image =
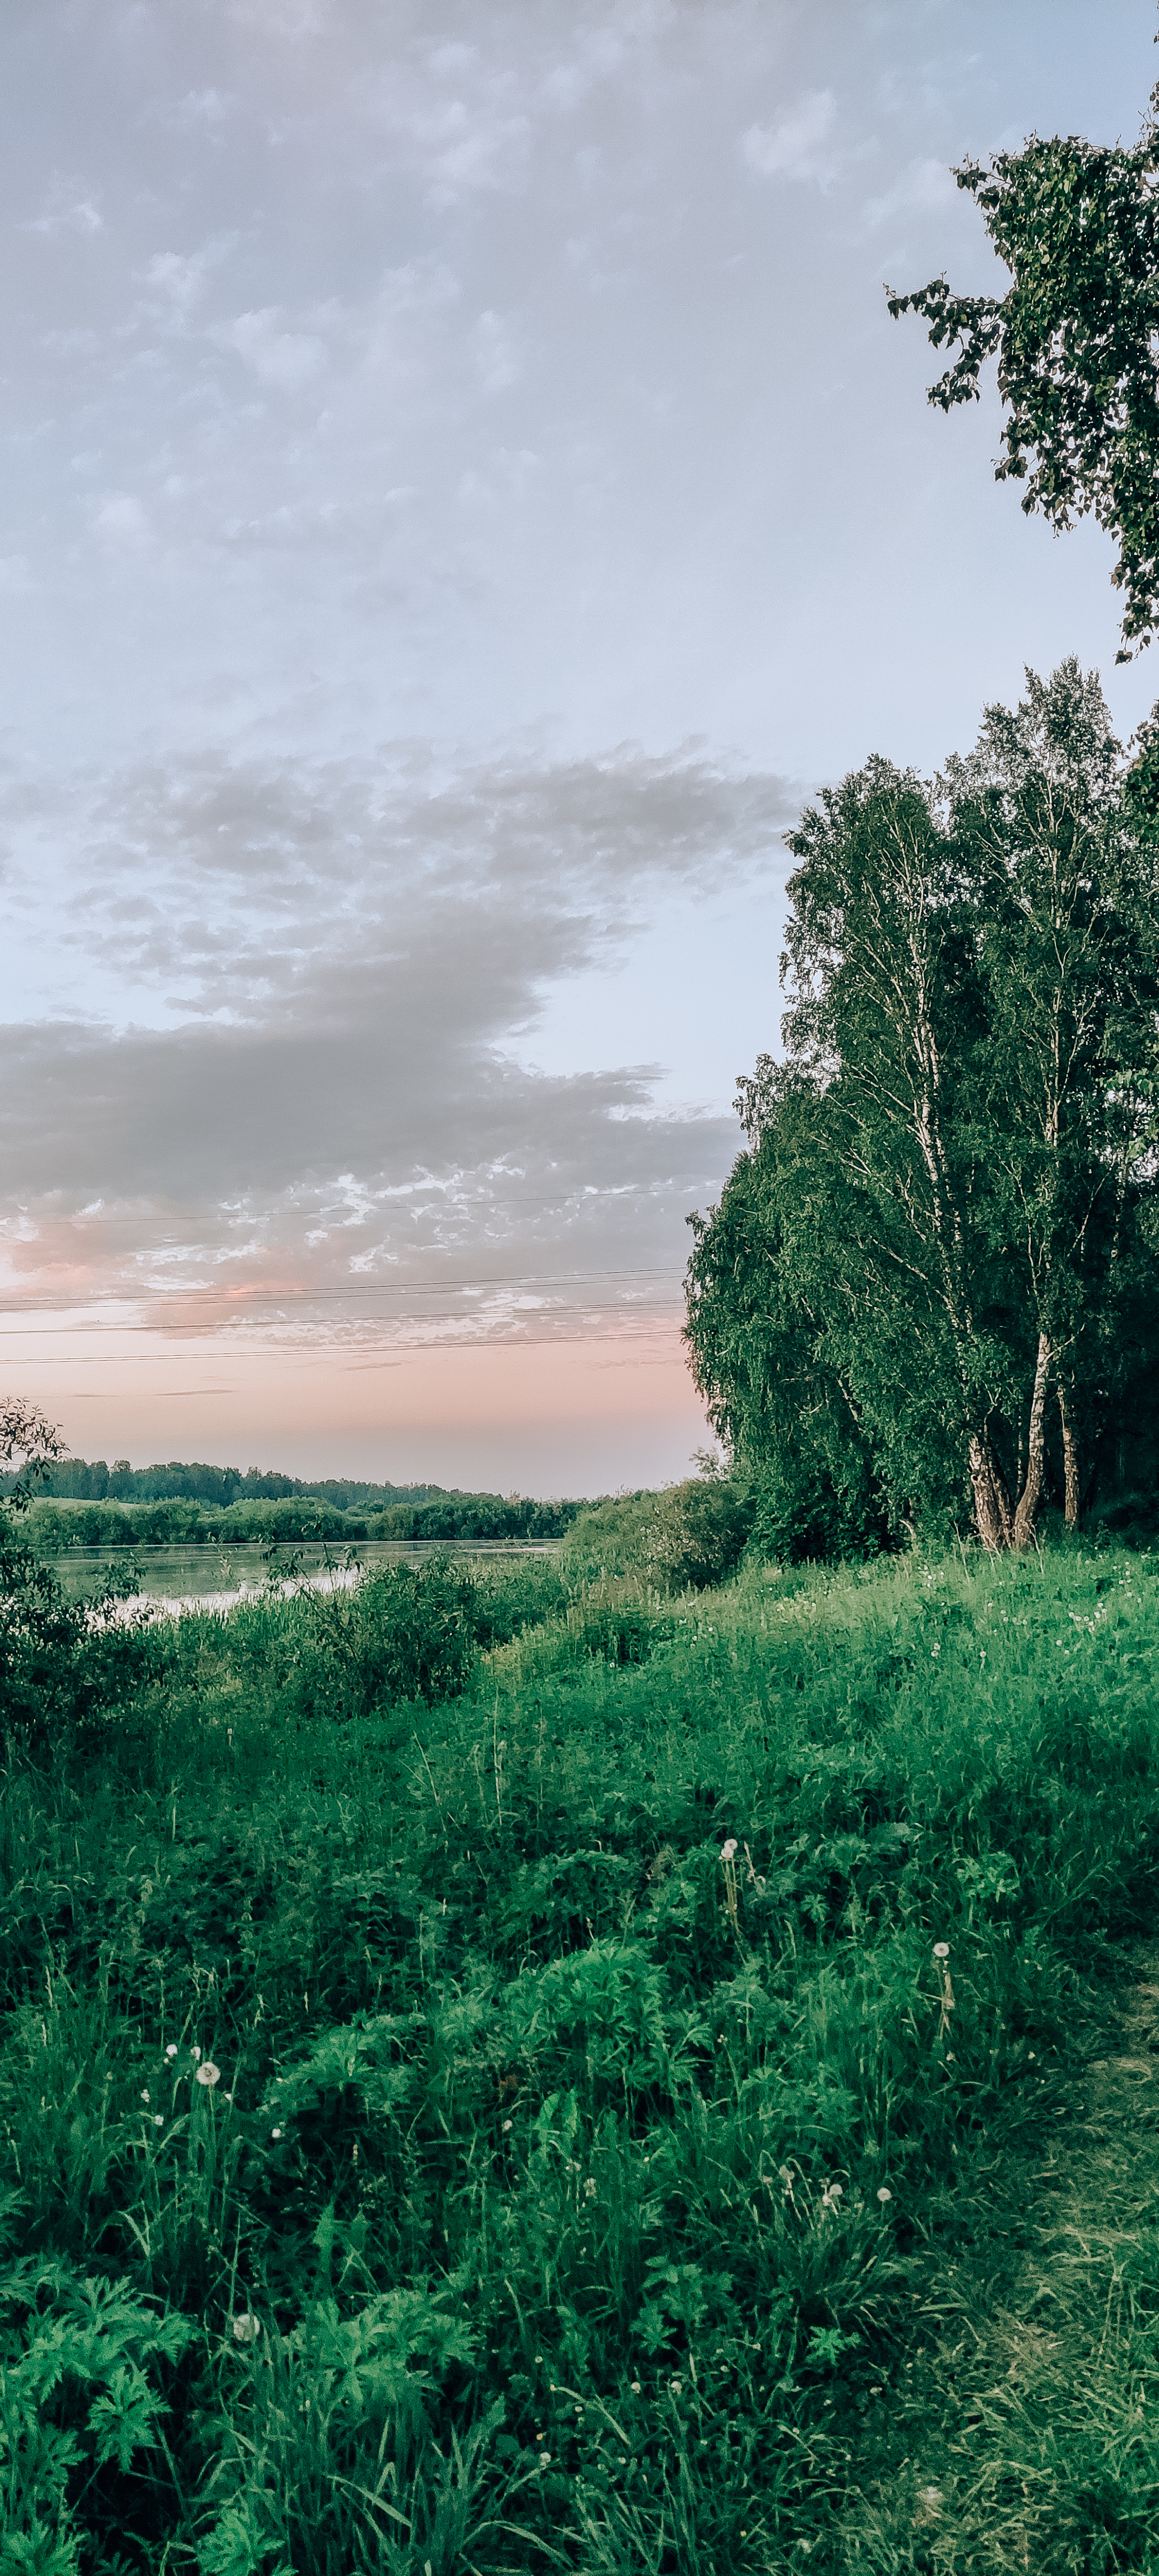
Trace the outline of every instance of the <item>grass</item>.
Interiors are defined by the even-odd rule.
[[[392,1698],[381,1634],[393,1577],[356,1599],[247,1602],[228,1619],[183,1619],[114,1722],[52,1768],[13,1763],[0,1802],[0,2211],[0,2568],[60,2576],[189,2567],[207,2576],[443,2576],[566,2569],[598,2576],[1029,2567],[1087,2576],[1159,2565],[1159,2230],[1147,1951],[1159,1890],[1158,1568],[1146,1557],[1061,1551],[1027,1563],[887,1561],[871,1569],[745,1575],[722,1592],[667,1599],[536,1560],[479,1573],[472,1656],[440,1645],[418,1700]]]

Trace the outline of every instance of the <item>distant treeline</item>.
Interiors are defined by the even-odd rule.
[[[454,1538],[545,1540],[559,1539],[576,1516],[591,1506],[579,1500],[540,1501],[512,1495],[437,1493],[424,1502],[396,1502],[374,1515],[368,1533],[375,1538],[435,1541]]]
[[[70,1458],[51,1465],[38,1479],[38,1491],[47,1498],[89,1502],[154,1503],[164,1501],[186,1501],[227,1508],[236,1503],[306,1497],[326,1503],[340,1511],[355,1509],[372,1510],[397,1502],[418,1504],[444,1493],[437,1485],[377,1483],[345,1479],[301,1480],[276,1471],[241,1470],[198,1462],[167,1462],[134,1470],[124,1458],[113,1463]],[[0,1476],[0,1495],[10,1493],[17,1481],[14,1473]]]
[[[384,1510],[340,1506],[328,1496],[361,1489],[333,1482],[315,1492],[301,1486],[282,1497],[254,1490],[258,1479],[237,1480],[250,1490],[224,1506],[214,1499],[173,1495],[156,1499],[87,1498],[60,1494],[55,1479],[31,1506],[27,1527],[37,1553],[52,1556],[72,1549],[211,1544],[225,1548],[245,1544],[297,1544],[313,1540],[346,1546],[368,1539],[423,1541],[548,1541],[559,1538],[585,1505],[577,1501],[544,1501],[418,1488],[400,1500],[400,1488],[361,1488],[376,1500],[384,1490],[395,1497]],[[153,1475],[228,1475],[230,1471],[176,1467],[136,1471],[141,1482]],[[265,1482],[287,1484],[292,1480],[271,1478]]]

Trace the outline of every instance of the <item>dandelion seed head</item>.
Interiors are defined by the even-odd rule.
[[[512,2128],[512,2121],[508,2118],[503,2121],[501,2125],[501,2134],[506,2134],[510,2132]]]
[[[214,2088],[220,2080],[221,2070],[211,2061],[207,2060],[196,2066],[195,2079],[198,2084],[206,2088]]]
[[[683,2380],[679,2377],[674,2377],[670,2382],[670,2386],[671,2392],[678,2397],[682,2392],[683,2386]]]
[[[163,2115],[157,2114],[153,2116],[153,2125],[159,2129],[163,2127]]]
[[[176,2043],[170,2043],[166,2046],[165,2053],[166,2059],[171,2060],[177,2056],[178,2052],[178,2048]]]
[[[889,2203],[892,2199],[892,2193],[888,2187],[883,2186],[878,2188],[876,2196],[880,2204],[884,2205]]]
[[[274,2127],[271,2131],[271,2136],[272,2140],[277,2141],[281,2139],[283,2135],[282,2127]]]
[[[630,2384],[631,2393],[636,2394],[642,2393],[642,2383],[635,2381]]]
[[[735,1838],[728,1838],[721,1847],[721,1857],[724,1862],[729,1862],[734,1859],[738,1846]]]
[[[539,2458],[539,2466],[541,2470],[544,2469],[551,2464],[551,2454],[546,2451],[540,2453]]]
[[[199,2046],[193,2046],[190,2051],[191,2057],[195,2063],[200,2060],[202,2052]]]
[[[232,2322],[232,2330],[235,2341],[243,2345],[252,2345],[259,2339],[262,2330],[260,2320],[250,2312],[234,2315]]]
[[[147,2104],[150,2099],[150,2093],[148,2088],[143,2088],[140,2099]]]
[[[941,1961],[949,1958],[949,1944],[944,1941],[938,1941],[933,1946],[933,1956]]]

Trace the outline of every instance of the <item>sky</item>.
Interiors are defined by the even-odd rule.
[[[883,292],[940,273],[976,292],[1006,284],[950,165],[1054,130],[1133,141],[1158,67],[1154,0],[181,0],[11,0],[0,27],[0,245],[6,317],[0,367],[0,1389],[42,1405],[80,1456],[188,1459],[544,1493],[607,1491],[679,1477],[709,1437],[679,1339],[688,1212],[711,1206],[739,1148],[734,1079],[778,1043],[787,832],[812,793],[876,751],[928,773],[975,739],[983,708],[1074,651],[1099,672],[1124,739],[1159,692],[1159,663],[1119,667],[1110,544],[1091,526],[1058,540],[995,480],[997,394],[948,419],[924,400],[937,366],[918,321],[890,322]]]

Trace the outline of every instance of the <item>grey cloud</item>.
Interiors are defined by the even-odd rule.
[[[648,1066],[549,1078],[510,1060],[510,1033],[533,1026],[542,988],[630,941],[635,921],[669,892],[742,884],[770,861],[794,801],[782,780],[733,774],[694,751],[662,761],[625,746],[599,761],[536,765],[514,757],[439,771],[423,747],[396,746],[377,764],[235,764],[211,754],[180,767],[142,767],[56,809],[51,829],[74,839],[71,935],[99,992],[169,991],[167,1027],[62,1020],[7,1031],[0,1046],[0,1196],[20,1217],[8,1246],[13,1278],[32,1301],[60,1284],[148,1298],[150,1312],[207,1327],[289,1304],[296,1321],[337,1308],[344,1332],[374,1330],[384,1280],[398,1292],[390,1314],[423,1324],[433,1297],[445,1301],[440,1327],[520,1331],[575,1316],[575,1290],[527,1288],[514,1305],[503,1278],[601,1269],[615,1276],[594,1302],[621,1323],[647,1312],[628,1273],[683,1260],[682,1215],[718,1184],[736,1141],[731,1119],[657,1114]],[[454,1286],[465,1265],[497,1283],[483,1295]]]

